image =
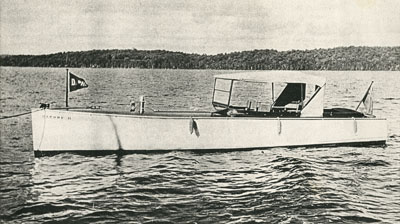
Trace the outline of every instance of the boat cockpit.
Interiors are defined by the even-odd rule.
[[[306,74],[296,71],[277,71],[265,73],[262,72],[240,73],[219,75],[215,76],[212,104],[216,111],[210,115],[214,116],[243,117],[364,117],[364,114],[354,110],[342,108],[324,109],[325,78]]]

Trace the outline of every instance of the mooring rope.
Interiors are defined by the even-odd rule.
[[[15,114],[13,115],[0,117],[0,120],[5,119],[13,118],[22,116],[30,114],[41,110],[45,109],[45,107],[43,108],[39,108],[35,110],[30,111],[21,113],[19,114]],[[86,107],[66,107],[52,108],[55,109],[100,109],[100,107],[98,106],[88,106]]]
[[[39,109],[31,111],[18,114],[15,114],[13,115],[0,117],[0,120],[13,118],[22,116],[30,114],[36,112],[40,110],[41,110],[43,109]]]

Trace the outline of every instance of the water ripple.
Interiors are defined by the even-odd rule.
[[[373,222],[395,223],[400,221],[400,161],[399,104],[391,104],[400,98],[398,90],[394,85],[399,77],[398,73],[375,73],[366,74],[381,81],[375,87],[375,96],[382,97],[376,105],[378,116],[388,117],[389,138],[386,147],[277,148],[251,151],[202,153],[194,152],[175,152],[125,155],[87,156],[66,153],[50,157],[33,158],[31,136],[30,117],[1,121],[0,178],[0,222],[23,223],[192,223],[365,223]],[[212,75],[220,71],[184,71],[104,69],[76,69],[75,73],[82,74],[92,86],[82,91],[77,91],[70,102],[77,106],[100,104],[107,108],[125,110],[131,99],[143,94],[148,96],[148,106],[157,109],[162,106],[177,109],[190,107],[210,110],[209,100],[212,93],[208,90],[213,81]],[[64,70],[36,68],[2,68],[2,76],[12,81],[2,84],[1,113],[7,115],[27,110],[41,102],[53,102],[62,106],[63,90]],[[365,90],[349,81],[348,72],[334,72],[328,80],[353,91],[350,95],[361,95]],[[342,98],[336,88],[329,88],[327,92],[327,104],[331,105],[339,100],[345,103],[349,100]],[[367,81],[364,73],[352,73],[357,79]],[[121,87],[111,93],[106,91],[117,85]],[[99,76],[108,77],[106,82],[100,81]],[[194,95],[193,88],[198,90]],[[175,96],[172,102],[170,96]]]

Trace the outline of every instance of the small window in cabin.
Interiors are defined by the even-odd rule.
[[[218,79],[216,79],[215,82],[214,95],[213,99],[213,103],[216,103],[228,106],[230,95],[231,86],[232,80]]]

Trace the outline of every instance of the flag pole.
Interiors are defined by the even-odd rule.
[[[68,103],[69,95],[68,97],[69,91],[69,72],[67,67],[66,72],[66,99],[65,101],[66,105],[67,110],[68,108]]]
[[[369,87],[361,100],[355,110],[357,111],[361,104],[365,99],[369,92],[374,82],[375,81],[372,81]]]

